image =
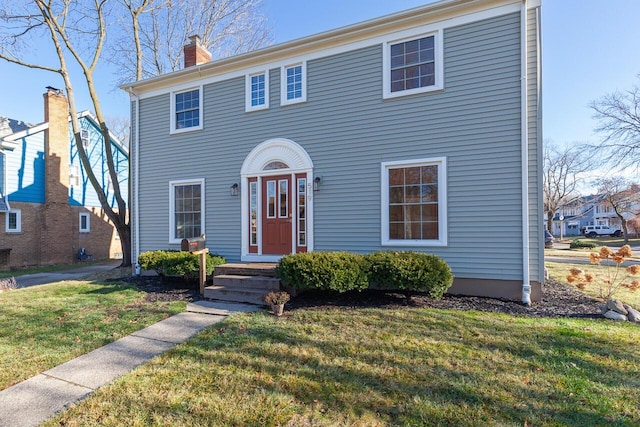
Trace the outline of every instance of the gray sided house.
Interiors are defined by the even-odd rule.
[[[380,250],[410,250],[436,254],[448,262],[456,278],[451,293],[540,301],[543,276],[543,249],[540,40],[540,0],[446,0],[210,63],[196,37],[185,49],[185,62],[192,65],[180,71],[123,86],[132,96],[132,210],[133,262],[144,251],[180,247],[181,239],[206,233],[207,247],[231,261],[272,262],[289,253],[342,250],[364,253]]]

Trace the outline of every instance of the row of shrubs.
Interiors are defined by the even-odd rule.
[[[453,276],[447,263],[436,255],[414,252],[402,252],[380,251],[364,255],[346,252],[314,252],[289,255],[282,258],[276,268],[276,273],[284,286],[296,289],[318,289],[342,292],[371,288],[402,291],[408,294],[415,291],[425,292],[432,298],[441,298],[453,282]]]
[[[185,251],[165,250],[158,250],[141,253],[138,258],[138,262],[141,268],[147,270],[154,270],[161,276],[175,276],[184,278],[186,280],[196,280],[199,276],[199,256]],[[207,276],[211,275],[215,267],[226,262],[224,257],[214,254],[207,254],[206,261],[206,272]]]
[[[573,249],[592,249],[596,248],[597,244],[593,242],[589,242],[584,240],[579,239],[575,239],[570,242],[570,248]]]

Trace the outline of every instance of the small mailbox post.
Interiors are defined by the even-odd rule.
[[[199,255],[199,280],[200,294],[204,294],[204,287],[206,280],[206,255],[209,251],[206,245],[205,235],[203,234],[202,236],[193,238],[188,238],[182,239],[181,244],[181,251],[187,251],[193,254]]]

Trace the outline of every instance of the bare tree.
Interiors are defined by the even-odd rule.
[[[105,17],[109,15],[110,11],[106,0],[94,0],[90,2],[73,2],[69,0],[34,0],[30,2],[18,2],[6,1],[0,4],[0,19],[6,23],[0,34],[1,41],[0,58],[25,67],[36,68],[59,74],[63,79],[66,91],[72,128],[80,160],[107,216],[114,225],[120,237],[124,265],[131,265],[130,227],[127,218],[127,205],[122,195],[113,156],[113,150],[110,142],[109,133],[94,82],[94,72],[99,62],[106,36],[106,26]],[[102,187],[93,170],[82,142],[81,131],[69,63],[80,68],[84,77],[84,82],[89,93],[104,141],[105,156],[116,202],[117,210],[112,208]],[[23,55],[25,49],[18,49],[24,44],[34,39],[50,41],[50,47],[55,53],[58,63],[52,66],[28,62]]]
[[[201,42],[211,52],[213,60],[257,49],[272,43],[271,33],[264,15],[257,12],[261,5],[261,0],[119,0],[129,12],[130,22],[124,23],[126,31],[133,27],[136,43],[132,44],[128,31],[121,32],[122,36],[116,42],[118,48],[111,51],[116,54],[111,58],[120,71],[121,83],[155,76],[178,70],[182,67],[184,46],[192,35],[199,35]]]
[[[553,229],[553,218],[556,211],[576,202],[580,196],[578,189],[583,179],[581,174],[591,169],[591,164],[588,156],[583,156],[580,150],[567,147],[563,148],[559,148],[548,141],[545,145],[545,149],[543,161],[543,205],[547,218],[547,227],[550,234]]]
[[[120,237],[124,266],[131,265],[131,248],[130,227],[127,215],[127,203],[123,200],[113,157],[108,128],[95,85],[94,72],[102,60],[102,54],[107,47],[107,27],[111,32],[112,38],[120,43],[120,50],[113,45],[108,49],[118,55],[122,64],[129,64],[127,79],[132,80],[176,70],[181,63],[182,47],[190,35],[199,34],[206,45],[218,57],[260,47],[270,42],[266,19],[256,11],[261,0],[88,0],[84,1],[76,0],[0,0],[0,59],[25,67],[48,71],[59,75],[63,81],[67,96],[73,134],[81,162],[107,216],[115,226]],[[82,142],[75,98],[74,84],[79,82],[87,88],[105,143],[105,155],[116,202],[117,209],[112,208],[91,166]],[[48,50],[55,53],[55,64],[30,60],[31,47],[45,41],[49,42]],[[81,75],[73,74],[70,69],[81,69]]]
[[[130,137],[130,121],[128,117],[122,116],[107,116],[106,121],[109,125],[109,129],[113,135],[117,138],[120,143],[126,147],[129,147]]]
[[[635,85],[630,89],[623,91],[617,91],[606,95],[601,98],[590,103],[590,107],[594,112],[594,116],[599,122],[596,131],[603,135],[604,139],[598,144],[592,147],[610,164],[615,164],[617,168],[622,169],[629,167],[638,167],[640,160],[640,86]]]
[[[608,205],[611,206],[621,223],[624,234],[624,238],[625,244],[628,243],[628,234],[627,217],[634,217],[638,212],[640,200],[640,186],[622,177],[614,177],[610,178],[601,178],[596,181],[599,194],[603,197],[603,201]]]

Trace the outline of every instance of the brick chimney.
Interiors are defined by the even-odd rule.
[[[42,261],[48,264],[68,263],[73,260],[73,250],[70,238],[73,225],[69,203],[69,174],[70,152],[69,121],[69,108],[67,100],[61,90],[51,87],[47,87],[47,91],[44,95],[44,117],[49,126],[45,133],[45,202],[41,233]]]
[[[189,37],[190,43],[184,46],[183,52],[184,54],[184,68],[190,67],[211,61],[211,54],[205,47],[201,45],[200,38],[197,34]]]

